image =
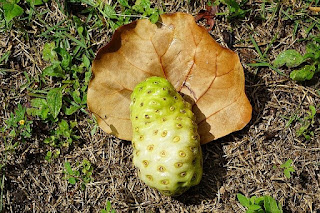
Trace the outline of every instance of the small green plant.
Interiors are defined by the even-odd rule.
[[[100,8],[100,11],[104,16],[107,20],[108,23],[110,27],[114,30],[121,26],[130,22],[131,22],[133,17],[140,17],[149,18],[149,19],[152,23],[156,23],[158,21],[159,17],[159,16],[164,12],[159,9],[155,8],[152,8],[151,5],[150,0],[136,0],[134,5],[130,6],[127,0],[118,0],[118,4],[110,5],[105,4],[101,10]],[[115,8],[120,6],[121,13],[119,14],[116,13]]]
[[[283,170],[285,177],[289,179],[291,177],[291,173],[295,172],[295,169],[291,166],[293,165],[291,165],[293,161],[292,159],[288,159],[286,162],[280,165],[280,168],[285,169]]]
[[[247,0],[241,0],[239,4],[236,0],[217,0],[212,3],[213,2],[209,2],[209,6],[214,5],[218,5],[223,4],[227,6],[228,10],[228,12],[226,13],[218,13],[215,15],[226,15],[228,20],[230,21],[239,19],[243,19],[248,11],[249,10],[244,10],[242,9],[244,5],[249,1]]]
[[[306,49],[306,53],[302,56],[298,51],[291,49],[284,51],[277,56],[273,62],[273,65],[278,68],[285,65],[290,68],[301,67],[290,72],[290,79],[297,81],[302,81],[311,80],[316,73],[320,72],[320,37],[314,37],[312,41],[307,44]]]
[[[7,23],[8,23],[13,19],[16,17],[21,16],[24,12],[23,8],[22,8],[17,4],[21,1],[19,0],[0,0],[0,4],[4,12],[4,17]]]
[[[13,150],[18,146],[20,142],[24,142],[27,138],[31,138],[32,131],[31,126],[33,122],[27,118],[26,113],[26,108],[24,107],[20,104],[19,103],[16,109],[15,108],[15,113],[10,112],[10,116],[5,122],[6,125],[1,128],[0,131],[2,134],[2,138],[5,144],[6,150],[7,151]]]
[[[106,207],[99,212],[102,213],[116,213],[116,210],[112,209],[111,206],[111,202],[108,200],[107,199],[106,206]]]
[[[80,65],[71,64],[73,60],[79,60],[76,55],[70,55],[65,48],[56,46],[55,42],[53,42],[44,44],[43,55],[43,59],[51,64],[43,70],[40,80],[44,83],[44,86],[47,85],[47,81],[51,81],[51,78],[56,78],[58,82],[62,82],[56,87],[48,89],[47,88],[35,90],[31,90],[31,95],[37,97],[31,100],[31,107],[27,109],[28,114],[32,116],[36,116],[49,125],[50,130],[50,136],[43,141],[50,146],[54,150],[49,150],[46,155],[45,159],[49,162],[58,157],[60,153],[61,148],[70,146],[72,142],[79,139],[74,130],[77,125],[77,122],[69,122],[65,119],[60,120],[62,115],[70,116],[80,110],[84,113],[86,113],[86,91],[91,75],[91,68],[90,61],[87,56],[83,53],[81,60],[82,61]],[[79,27],[79,29],[83,34],[83,29]]]
[[[44,143],[48,144],[51,147],[56,149],[52,152],[53,151],[48,151],[46,156],[45,159],[50,162],[53,159],[58,157],[60,153],[60,149],[63,147],[69,147],[72,143],[73,141],[77,140],[81,137],[77,135],[76,135],[73,130],[74,127],[77,126],[77,122],[73,121],[70,122],[70,126],[69,123],[65,120],[61,120],[56,129],[52,130],[51,135],[51,136],[45,139]]]
[[[302,135],[306,138],[304,139],[310,140],[313,135],[314,137],[314,132],[310,130],[309,131],[310,126],[314,124],[315,122],[316,108],[314,106],[310,105],[309,107],[310,111],[307,111],[307,114],[309,115],[306,116],[301,120],[300,121],[302,125],[301,126],[297,131],[297,135],[298,137]]]
[[[289,120],[286,125],[286,127],[290,126],[294,121],[297,121],[301,123],[301,124],[300,128],[296,131],[296,133],[298,137],[303,136],[306,140],[310,140],[314,135],[314,133],[310,128],[315,122],[315,118],[317,111],[315,106],[311,105],[310,104],[309,109],[311,111],[307,111],[307,115],[302,118],[295,114],[289,118]]]
[[[237,194],[237,198],[241,205],[242,205],[245,207],[247,207],[246,213],[282,213],[282,207],[280,203],[276,203],[278,202],[273,198],[271,196],[267,195],[260,197],[253,196],[249,198],[248,198],[243,195],[239,193]]]
[[[84,159],[81,164],[77,163],[77,165],[75,169],[73,169],[68,161],[64,164],[65,169],[64,174],[65,172],[65,177],[68,181],[70,184],[74,185],[78,182],[80,182],[80,189],[83,190],[86,188],[86,184],[92,182],[93,180],[92,176],[93,168],[89,160],[85,159]]]

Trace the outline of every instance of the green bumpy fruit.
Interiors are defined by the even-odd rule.
[[[197,132],[197,126],[195,122],[195,117],[191,109],[191,105],[183,99],[171,84],[166,79],[158,77],[150,77],[136,86],[131,96],[131,102],[130,109],[131,113],[130,117],[132,122],[133,132],[132,144],[134,149],[133,154],[133,163],[138,169],[138,174],[141,180],[145,182],[148,186],[158,189],[161,193],[171,196],[178,196],[187,190],[192,186],[196,185],[200,182],[202,175],[202,153],[200,145],[200,138]]]

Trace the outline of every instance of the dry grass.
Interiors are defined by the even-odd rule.
[[[211,33],[218,42],[226,46],[225,37],[232,31],[235,41],[232,49],[238,53],[245,68],[246,82],[246,92],[253,107],[253,116],[251,122],[242,130],[203,146],[204,174],[201,183],[178,198],[167,197],[148,187],[138,179],[132,163],[132,148],[130,143],[107,135],[100,130],[93,136],[89,135],[93,126],[88,120],[92,118],[83,114],[78,114],[73,118],[78,121],[81,141],[65,151],[52,163],[45,162],[44,157],[49,147],[42,142],[48,131],[47,126],[39,121],[33,123],[34,134],[32,139],[20,145],[16,152],[9,154],[5,171],[4,196],[4,212],[96,212],[105,207],[106,200],[111,201],[113,208],[120,212],[244,212],[245,210],[236,199],[236,193],[242,193],[248,196],[269,194],[282,203],[286,212],[320,212],[320,120],[318,111],[312,129],[315,135],[308,141],[296,135],[296,131],[300,126],[301,122],[294,122],[286,128],[289,118],[294,115],[305,116],[309,105],[319,106],[319,75],[311,82],[299,84],[267,68],[256,69],[246,65],[258,57],[249,37],[251,34],[263,51],[278,32],[279,38],[272,46],[267,57],[272,59],[283,49],[294,48],[303,52],[305,44],[296,41],[307,36],[305,31],[302,27],[293,35],[294,22],[282,20],[284,16],[270,15],[265,22],[257,19],[260,3],[250,0],[247,7],[252,9],[245,20],[229,24],[222,15],[217,17],[214,29]],[[25,88],[20,88],[26,81],[23,71],[32,77],[39,75],[46,65],[41,57],[43,45],[49,41],[36,35],[43,31],[43,24],[33,20],[25,28],[20,26],[0,35],[0,55],[11,49],[12,54],[7,64],[0,65],[7,70],[0,72],[1,87],[0,92],[0,121],[2,125],[19,103],[27,106],[31,98]],[[94,168],[93,176],[94,181],[88,184],[84,192],[77,186],[70,185],[64,177],[64,162],[80,162],[84,159],[89,159]],[[170,1],[158,1],[154,3],[160,7],[165,7],[167,12],[183,11],[196,15],[205,5],[206,1],[193,1],[189,4],[183,1],[174,2]],[[92,47],[95,51],[110,39],[112,34],[111,30],[91,31]],[[65,15],[59,11],[57,3],[48,4],[50,10],[44,20],[53,25],[64,19]],[[290,179],[286,179],[279,165],[292,158],[295,171]],[[0,159],[3,159],[5,144],[0,144]],[[303,5],[303,1],[298,1],[292,9],[297,10]],[[47,6],[39,6],[37,10],[44,11]],[[315,35],[319,33],[316,28],[309,33]],[[283,4],[281,8],[286,9],[287,5]],[[27,40],[25,32],[30,36]],[[23,33],[20,29],[27,29]],[[273,4],[266,6],[271,8]]]

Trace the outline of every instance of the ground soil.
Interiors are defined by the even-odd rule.
[[[285,77],[270,69],[250,67],[247,63],[254,63],[258,55],[250,39],[251,35],[263,51],[277,33],[279,36],[268,52],[267,57],[272,61],[280,51],[291,48],[304,52],[305,43],[296,41],[307,37],[304,27],[299,28],[294,36],[294,21],[284,20],[276,13],[274,19],[259,20],[258,16],[260,4],[250,0],[245,7],[251,11],[243,20],[230,22],[223,16],[216,16],[214,28],[210,33],[222,46],[228,46],[239,55],[244,69],[246,80],[246,93],[253,107],[252,119],[244,129],[202,146],[204,162],[204,170],[202,182],[177,198],[163,196],[140,181],[132,164],[132,149],[130,141],[122,141],[99,130],[92,136],[90,132],[94,125],[88,122],[92,118],[85,114],[76,117],[79,125],[80,142],[66,150],[52,163],[47,163],[44,159],[48,146],[43,143],[47,130],[46,125],[39,121],[34,120],[33,127],[34,131],[32,140],[22,143],[16,151],[8,155],[4,178],[4,212],[98,212],[105,207],[107,199],[118,212],[246,212],[236,198],[236,194],[241,193],[247,196],[271,195],[283,205],[284,212],[320,212],[320,121],[319,110],[315,117],[315,122],[309,127],[314,134],[309,141],[302,136],[298,137],[296,132],[302,124],[298,120],[287,126],[288,120],[294,115],[305,117],[310,105],[319,107],[320,101],[319,90],[320,86],[318,74],[311,82],[298,83],[288,78],[290,70],[284,69]],[[26,82],[24,71],[31,75],[39,74],[46,65],[41,58],[42,46],[47,40],[34,36],[40,25],[36,25],[22,32],[14,28],[0,37],[0,55],[10,48],[12,52],[9,62],[0,66],[10,71],[0,72],[1,92],[0,120],[2,125],[14,110],[18,103],[27,104],[30,98],[26,90],[19,87]],[[85,190],[80,190],[78,185],[70,185],[64,177],[64,161],[80,162],[84,159],[88,159],[92,162],[94,169],[93,175],[94,181],[88,184]],[[204,1],[190,1],[190,3],[179,1],[179,3],[164,3],[167,12],[187,12],[195,16],[206,6]],[[107,29],[92,36],[95,41],[93,47],[95,51],[110,40],[113,31]],[[280,165],[292,158],[295,171],[290,178],[286,178]],[[50,6],[51,11],[50,22],[56,23],[63,18],[54,2]],[[296,11],[303,6],[303,1],[292,6],[292,1],[287,2]],[[318,29],[312,29],[310,34],[318,35]],[[23,33],[30,33],[29,40],[25,39]],[[287,9],[287,5],[283,2],[282,9]],[[5,144],[1,144],[1,154]],[[206,24],[202,19],[199,24]],[[158,1],[154,4],[162,6]],[[44,6],[37,9],[44,10]],[[225,7],[219,9],[224,12]]]

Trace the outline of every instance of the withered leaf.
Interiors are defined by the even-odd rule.
[[[244,87],[245,82],[244,73],[237,54],[228,49],[221,46],[210,36],[205,28],[198,26],[192,16],[184,13],[169,14],[161,15],[161,23],[153,24],[147,20],[139,20],[130,24],[120,27],[114,34],[111,41],[105,46],[99,50],[92,66],[93,75],[88,90],[88,106],[90,110],[96,117],[99,125],[105,132],[113,134],[121,139],[131,140],[132,133],[129,108],[130,102],[130,96],[134,87],[140,82],[151,76],[158,76],[167,78],[173,85],[187,100],[193,104],[193,110],[197,118],[198,130],[203,144],[224,136],[234,131],[240,130],[250,121],[252,108],[245,94]]]

